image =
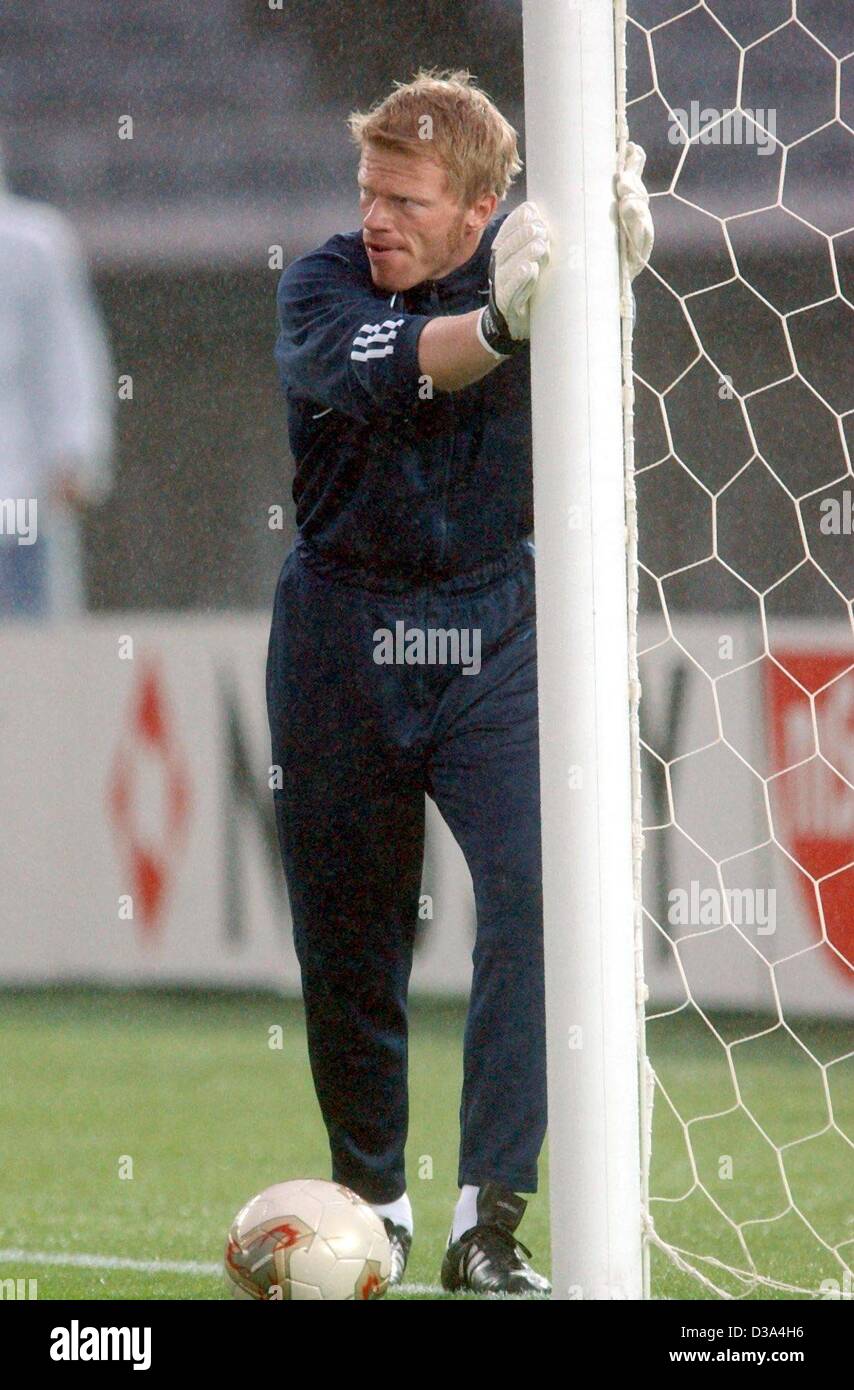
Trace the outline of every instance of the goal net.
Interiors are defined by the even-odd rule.
[[[618,133],[643,145],[657,239],[650,265],[635,283],[636,325],[625,325],[627,497],[631,575],[636,554],[635,662],[642,697],[632,711],[639,736],[634,798],[636,842],[643,844],[638,923],[648,998],[641,1023],[644,1223],[653,1297],[854,1297],[854,561],[854,210],[854,11],[833,0],[617,0]]]

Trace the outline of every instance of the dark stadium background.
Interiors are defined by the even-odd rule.
[[[266,608],[292,532],[291,464],[272,360],[276,271],[267,267],[268,246],[281,245],[286,262],[337,231],[358,227],[353,154],[343,119],[352,107],[369,105],[420,64],[470,67],[524,137],[521,0],[337,1],[286,0],[279,10],[260,0],[215,0],[109,6],[94,0],[67,0],[61,5],[11,5],[0,11],[0,132],[13,191],[53,203],[71,215],[88,251],[119,372],[133,373],[135,399],[119,406],[115,493],[87,522],[87,566],[92,609]],[[795,537],[791,503],[760,468],[745,474],[720,517],[719,554],[742,558],[761,588],[790,566]],[[655,572],[690,561],[709,548],[708,503],[683,477],[658,469],[640,487],[641,555]],[[722,51],[719,32],[703,13],[673,25],[670,48],[661,45],[659,81],[724,107],[733,100],[732,54]],[[775,287],[787,308],[828,279],[826,242],[773,215],[753,226],[765,291]],[[768,457],[801,487],[820,484],[827,429],[815,405],[789,394],[763,423]],[[793,93],[791,51],[774,51],[757,76],[754,105],[772,104],[784,81],[789,118],[819,124],[828,82],[821,50],[804,41]],[[647,275],[638,282],[637,365],[649,377],[664,384],[680,371],[685,347],[673,306]],[[677,405],[680,436],[716,479],[719,455],[742,447],[715,390],[699,378],[688,380]],[[769,359],[780,333],[749,295],[720,295],[704,331],[725,357]],[[710,266],[709,219],[668,215],[660,208],[656,268],[683,293],[702,284]],[[832,314],[809,314],[801,324],[803,348],[828,396],[841,399],[851,374],[850,307],[839,302]],[[820,134],[800,149],[803,199],[819,199],[833,223],[843,227],[854,178],[834,140]],[[633,112],[633,134],[647,147],[650,188],[664,187],[677,153],[655,96]],[[750,596],[716,565],[671,587],[673,607],[745,607]],[[737,161],[709,162],[709,179],[722,178],[722,207],[755,206],[755,178],[778,161],[751,158],[739,190]],[[789,0],[717,0],[718,12],[747,27],[782,22]],[[661,456],[660,423],[654,400],[640,390],[637,405],[638,463]],[[788,585],[782,600],[791,612],[832,611],[838,603],[826,582]],[[807,0],[800,7],[816,30],[832,39],[845,25],[844,3]],[[629,10],[643,23],[656,23],[685,8],[671,0],[636,0]],[[646,57],[630,32],[630,99],[647,86]],[[854,237],[838,247],[845,287],[852,293]],[[827,559],[845,589],[851,584],[851,550]],[[843,115],[854,107],[854,59],[843,66]],[[286,506],[286,533],[268,530],[266,509],[276,502]],[[121,114],[134,117],[133,140],[116,138]],[[524,175],[505,207],[525,197]]]

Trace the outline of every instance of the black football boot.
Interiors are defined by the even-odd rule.
[[[522,1255],[530,1258],[531,1252],[515,1238],[514,1233],[521,1220],[527,1205],[524,1199],[498,1183],[489,1182],[479,1187],[477,1199],[477,1224],[467,1230],[455,1241],[449,1238],[441,1269],[441,1286],[448,1291],[469,1290],[482,1293],[547,1296],[552,1291],[549,1282],[530,1267]]]
[[[407,1228],[401,1225],[397,1225],[388,1216],[384,1220],[384,1225],[387,1233],[391,1251],[391,1270],[388,1287],[392,1287],[401,1283],[407,1264],[412,1242],[412,1234]]]

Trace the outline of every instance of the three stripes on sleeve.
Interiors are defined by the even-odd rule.
[[[397,329],[403,325],[404,320],[399,318],[395,320],[386,320],[380,323],[362,325],[355,336],[351,353],[351,361],[364,362],[371,358],[380,358],[393,355]]]

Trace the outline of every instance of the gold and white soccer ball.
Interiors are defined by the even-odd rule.
[[[233,1298],[261,1300],[357,1300],[381,1298],[387,1290],[391,1264],[390,1246],[383,1222],[366,1202],[346,1187],[328,1181],[305,1179],[272,1185],[247,1202],[236,1215],[229,1232],[224,1259],[226,1281]]]

